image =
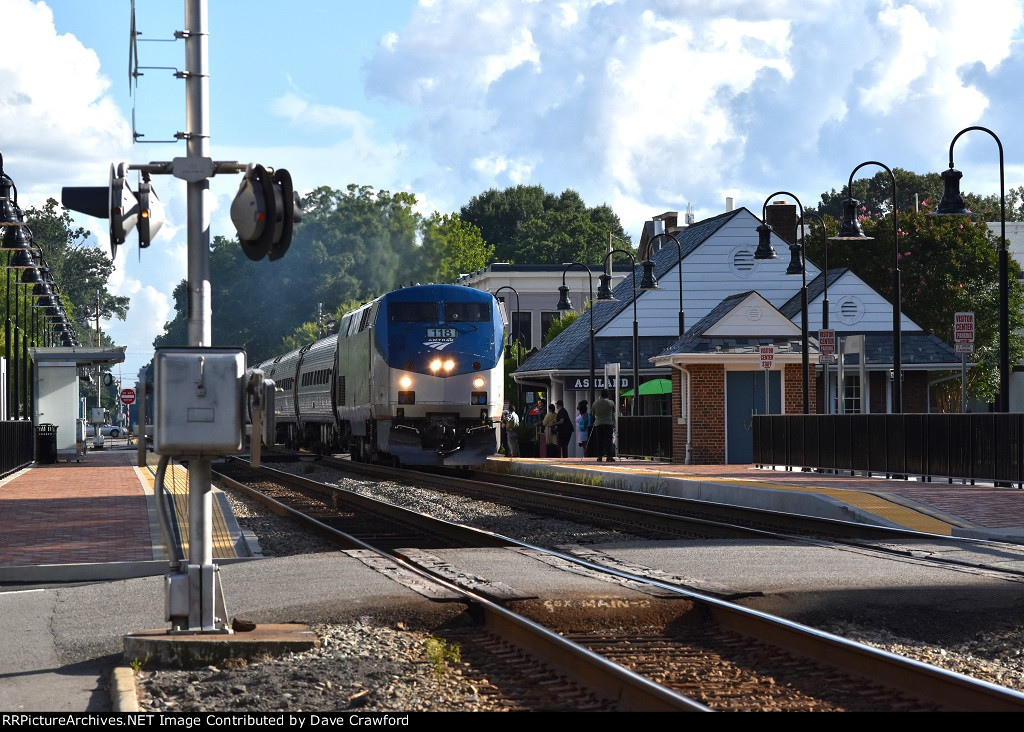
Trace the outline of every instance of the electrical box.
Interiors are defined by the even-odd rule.
[[[157,349],[155,354],[154,409],[154,450],[157,454],[184,457],[209,457],[243,452],[243,411],[245,400],[246,353],[240,348],[169,347]]]
[[[107,409],[94,407],[90,409],[90,423],[96,425],[105,424],[107,419]]]

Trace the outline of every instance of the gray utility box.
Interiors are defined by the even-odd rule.
[[[157,454],[182,457],[210,457],[243,452],[243,436],[244,379],[246,371],[246,355],[244,349],[234,348],[175,347],[157,349],[155,355],[154,412],[154,450]]]

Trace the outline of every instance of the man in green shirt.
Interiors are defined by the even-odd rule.
[[[615,404],[610,398],[609,390],[601,390],[600,398],[596,400],[590,409],[594,423],[593,431],[594,453],[598,455],[597,461],[601,462],[604,457],[610,462],[615,461],[613,454],[613,433],[616,410]]]

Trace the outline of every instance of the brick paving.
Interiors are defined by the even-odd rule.
[[[0,567],[153,560],[154,556],[146,491],[152,491],[152,476],[136,472],[136,450],[90,451],[81,461],[36,466],[0,481]],[[604,470],[639,472],[704,481],[718,481],[754,487],[827,493],[855,505],[858,495],[879,497],[946,516],[957,525],[985,529],[1024,529],[1024,492],[1015,487],[891,479],[853,475],[762,469],[749,465],[684,465],[625,459],[609,464],[580,458],[560,460],[519,459],[531,463],[564,464]]]
[[[0,566],[20,566],[152,560],[154,556],[145,489],[134,467],[137,453],[133,450],[90,451],[81,461],[35,466],[0,481]]]

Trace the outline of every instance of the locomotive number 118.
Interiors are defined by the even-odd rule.
[[[426,328],[426,338],[431,339],[453,339],[457,337],[458,333],[456,328]]]

